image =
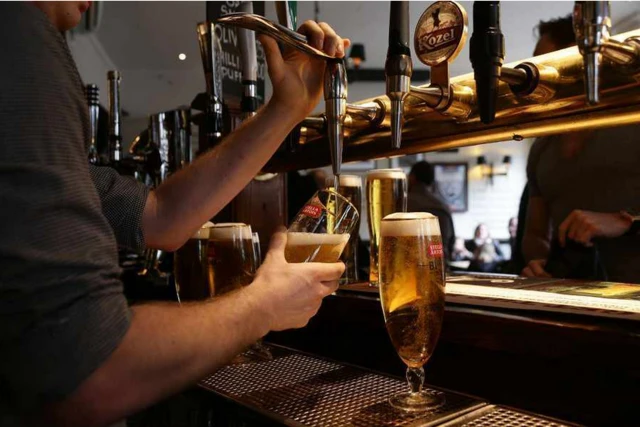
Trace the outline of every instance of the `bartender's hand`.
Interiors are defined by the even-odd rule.
[[[521,273],[522,276],[529,277],[541,277],[548,278],[552,277],[544,268],[547,261],[543,259],[536,259],[529,262],[529,264],[525,267]]]
[[[296,115],[296,121],[300,121],[311,113],[321,98],[323,91],[323,79],[325,67],[325,61],[303,53],[293,48],[287,48],[282,55],[274,38],[261,34],[258,39],[264,47],[270,79],[273,85],[273,96],[270,102],[286,107],[285,111]],[[318,23],[308,20],[297,31],[306,36],[309,44],[331,56],[342,58],[350,44],[350,40],[341,38],[327,23]]]
[[[596,237],[614,238],[619,237],[628,231],[631,225],[631,219],[622,213],[606,213],[578,210],[574,210],[562,223],[559,228],[559,242],[563,248],[566,244],[567,237],[588,247],[593,246],[592,239]]]
[[[251,291],[259,306],[263,308],[266,315],[265,322],[269,322],[270,330],[275,331],[302,327],[306,325],[311,317],[316,314],[324,297],[334,292],[338,286],[338,281],[344,271],[345,267],[343,263],[287,263],[284,254],[287,238],[286,231],[277,231],[272,238],[269,251],[253,283],[246,289]]]

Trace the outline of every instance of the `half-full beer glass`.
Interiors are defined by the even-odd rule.
[[[285,258],[290,263],[313,262],[321,262],[330,263],[338,261],[343,250],[350,238],[350,234],[358,222],[359,214],[357,210],[349,200],[332,190],[320,190],[313,197],[299,212],[287,230],[287,244],[285,250]]]
[[[358,249],[359,239],[360,219],[358,219],[351,233],[351,236],[342,254],[341,259],[345,264],[345,273],[341,279],[341,283],[356,283],[359,281],[358,268]],[[361,212],[362,206],[362,178],[357,175],[339,175],[339,187],[338,192],[352,203],[358,212]],[[329,189],[335,191],[333,179],[327,180]]]
[[[212,296],[218,296],[250,284],[252,282],[255,269],[255,259],[251,226],[241,223],[220,223],[210,228],[209,239],[209,278],[212,290]]]
[[[185,301],[202,300],[210,298],[212,294],[212,289],[210,285],[208,270],[208,244],[210,229],[214,224],[208,223],[201,228],[180,248],[174,253],[174,276],[177,296],[179,301]]]
[[[394,396],[389,400],[392,406],[401,410],[412,412],[429,410],[442,405],[444,401],[443,397],[422,389],[424,381],[423,365],[428,361],[436,346],[440,333],[443,319],[445,300],[445,279],[442,240],[437,216],[427,213],[397,213],[386,216],[381,222],[380,235],[380,274],[379,289],[386,328],[393,344],[399,356],[408,367],[406,376],[411,390]]]
[[[367,174],[366,183],[366,189],[368,212],[368,220],[370,239],[370,273],[369,282],[374,286],[378,284],[378,256],[380,240],[380,228],[382,219],[388,215],[397,212],[406,212],[407,208],[407,179],[405,173],[400,169],[381,169],[371,171]]]

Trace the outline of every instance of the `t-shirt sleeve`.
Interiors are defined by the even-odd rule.
[[[112,228],[119,246],[125,247],[137,251],[144,249],[144,238],[142,230],[142,221],[144,209],[149,192],[148,187],[132,178],[119,175],[114,169],[107,167],[99,167],[91,165],[90,169],[91,177],[97,190],[102,203],[102,211]]]
[[[0,56],[7,65],[0,68],[0,261],[0,407],[32,412],[39,404],[65,398],[103,364],[118,346],[129,328],[131,315],[122,291],[115,240],[108,222],[102,214],[100,200],[91,178],[84,149],[87,135],[87,111],[74,65],[62,37],[35,6],[27,2],[0,3]]]

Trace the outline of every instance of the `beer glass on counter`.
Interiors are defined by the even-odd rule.
[[[359,281],[358,266],[358,249],[359,239],[360,219],[359,217],[353,228],[349,241],[345,247],[340,259],[346,264],[345,272],[340,283],[356,283]],[[362,178],[357,175],[339,175],[339,187],[338,192],[353,204],[357,211],[361,213],[362,203]],[[333,179],[327,181],[329,189],[335,191],[333,187]]]
[[[366,181],[366,192],[368,211],[368,222],[370,238],[370,275],[369,280],[372,286],[378,285],[378,256],[380,240],[380,228],[382,219],[388,215],[397,212],[406,212],[407,206],[407,179],[405,173],[400,169],[380,169],[371,171],[367,174]]]
[[[430,213],[396,213],[385,217],[381,222],[379,263],[380,272],[379,289],[387,332],[399,356],[408,367],[406,375],[411,391],[392,396],[390,400],[392,406],[403,411],[414,412],[430,410],[440,406],[445,402],[443,397],[427,390],[423,390],[424,376],[423,366],[431,356],[438,341],[443,320],[445,301],[445,279],[442,242],[438,218]]]
[[[212,223],[207,223],[200,228],[184,245],[175,252],[174,257],[174,275],[176,291],[179,302],[184,301],[203,300],[211,297],[212,293],[212,289],[210,285],[208,269],[208,245],[210,229],[213,225]]]
[[[212,296],[218,296],[250,284],[252,282],[256,264],[255,260],[252,231],[250,226],[242,223],[221,223],[210,227],[209,242],[209,279],[212,291]]]
[[[287,244],[285,248],[285,259],[290,263],[313,262],[323,262],[328,263],[337,262],[359,218],[359,213],[353,204],[343,196],[331,190],[319,190],[312,198],[299,212],[289,227],[287,233]]]

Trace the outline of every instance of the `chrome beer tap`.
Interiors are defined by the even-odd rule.
[[[332,57],[308,44],[306,37],[292,30],[258,15],[239,12],[225,15],[216,21],[221,24],[252,30],[269,35],[279,42],[326,61],[326,67],[324,78],[325,119],[330,148],[332,167],[334,175],[339,175],[341,170],[342,154],[347,103],[347,88],[346,69],[343,60]]]
[[[242,76],[243,92],[241,102],[241,110],[243,120],[255,115],[259,106],[259,100],[257,96],[257,68],[258,70],[256,47],[255,32],[242,28],[238,28],[238,42],[241,56],[242,68]],[[253,1],[242,1],[238,10],[245,13],[253,13]]]
[[[475,96],[474,91],[468,86],[455,86],[450,83],[449,64],[455,59],[462,49],[466,41],[467,33],[467,15],[465,10],[457,3],[453,1],[440,1],[430,5],[420,17],[416,26],[414,37],[414,49],[420,61],[431,68],[431,84],[426,87],[411,86],[409,95],[418,99],[425,103],[428,107],[446,115],[450,115],[463,120],[470,115]]]
[[[400,149],[402,133],[404,100],[409,95],[412,72],[412,63],[409,45],[409,1],[390,1],[389,35],[387,56],[385,67],[386,93],[391,103],[391,124],[392,146]]]
[[[573,17],[574,30],[576,37],[576,41],[578,48],[584,59],[584,65],[585,87],[588,101],[591,105],[599,102],[599,90],[600,70],[602,59],[602,51],[605,43],[609,38],[611,23],[608,1],[576,1],[574,8]]]
[[[90,129],[90,142],[88,156],[89,163],[96,165],[100,162],[97,145],[98,133],[98,122],[100,109],[99,102],[99,89],[97,85],[93,84],[89,84],[85,86],[85,93],[89,107]]]
[[[224,132],[223,100],[222,81],[221,54],[222,49],[220,41],[216,35],[214,23],[208,22],[197,23],[197,30],[198,38],[205,77],[207,97],[207,104],[205,110],[205,124],[207,144],[209,148],[214,146],[222,139]]]
[[[109,163],[113,166],[117,168],[122,160],[122,143],[121,120],[120,84],[121,79],[120,71],[112,70],[107,72],[109,103],[109,138],[108,142],[109,158]]]

